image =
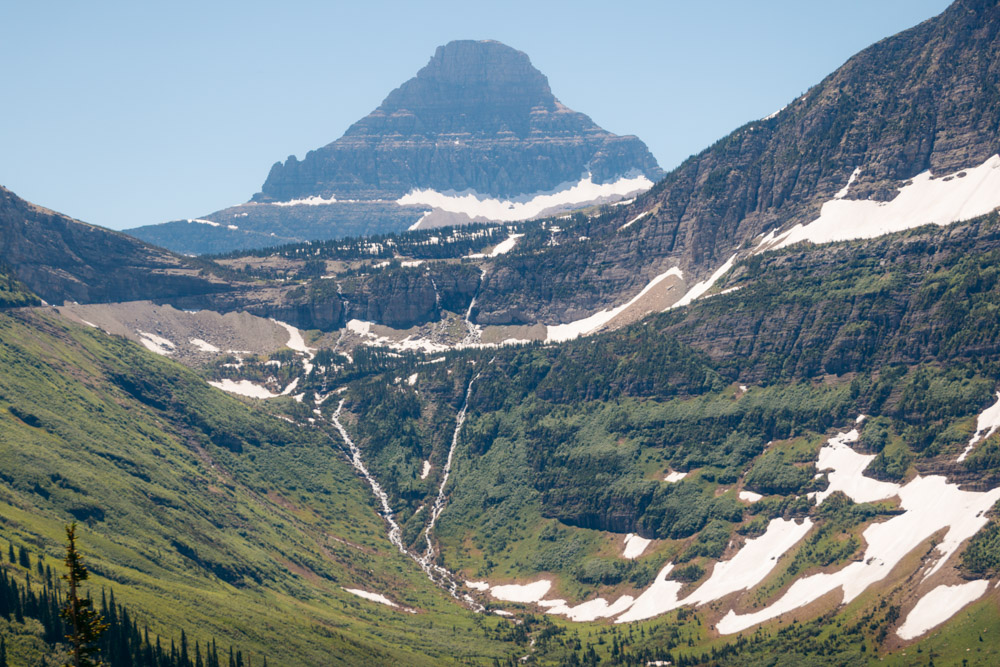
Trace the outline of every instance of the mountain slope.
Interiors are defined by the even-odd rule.
[[[983,627],[997,627],[997,596],[990,592],[941,629],[909,633],[900,628],[919,626],[917,604],[940,586],[992,587],[996,577],[994,504],[999,497],[998,434],[987,428],[996,405],[1000,360],[996,328],[1000,218],[995,215],[941,230],[934,226],[877,239],[780,250],[739,263],[721,289],[740,288],[610,334],[556,346],[465,353],[439,364],[404,368],[352,385],[345,395],[364,458],[392,493],[391,502],[405,518],[404,534],[419,545],[426,518],[413,511],[432,500],[434,487],[417,481],[422,467],[440,480],[447,460],[453,460],[446,507],[435,530],[445,564],[481,584],[496,604],[519,610],[518,602],[547,601],[536,609],[581,620],[612,619],[621,624],[654,616],[657,629],[695,619],[708,631],[695,639],[694,655],[759,622],[750,620],[759,612],[767,634],[788,637],[792,617],[817,629],[846,628],[832,643],[859,661],[892,659],[928,636],[947,661],[966,658],[964,639],[942,648],[940,637],[962,635],[972,614]],[[435,416],[474,376],[466,424],[451,452],[447,436],[451,427]],[[863,571],[862,595],[822,597],[825,577]],[[930,511],[909,534],[924,536],[900,549],[878,551],[882,535]],[[749,645],[737,643],[732,658],[765,658],[768,644],[758,634]],[[755,552],[761,578],[741,581]],[[630,557],[626,533],[639,534],[641,549]],[[978,664],[995,660],[995,647],[987,647]],[[934,497],[935,507],[917,508],[919,498]],[[847,457],[859,467],[849,474],[841,469]],[[410,382],[392,383],[413,370]]]
[[[736,251],[759,242],[759,235],[818,218],[823,203],[833,200],[859,170],[845,198],[891,200],[899,188],[925,170],[940,176],[978,167],[1000,151],[1000,6],[991,0],[958,0],[941,15],[865,49],[812,89],[772,117],[748,123],[678,167],[632,205],[567,230],[557,247],[540,250],[528,257],[507,256],[485,286],[478,303],[482,323],[510,319],[505,313],[515,310],[524,321],[560,323],[624,301],[656,276],[676,265],[684,271],[689,285],[709,275]],[[538,293],[542,284],[553,294]]]
[[[221,280],[203,274],[202,268],[162,249],[151,247],[126,235],[84,223],[25,201],[0,186],[0,261],[14,277],[43,299],[57,304],[65,300],[84,302],[103,302],[176,297],[216,292],[229,288]]]
[[[416,225],[430,227],[480,220],[522,220],[603,201],[619,200],[646,189],[663,174],[645,145],[635,136],[616,136],[598,127],[589,117],[566,108],[553,96],[545,76],[533,67],[525,54],[495,41],[455,41],[438,48],[428,65],[392,93],[373,112],[350,127],[340,139],[307,154],[300,162],[294,155],[272,167],[263,186],[248,204],[229,208],[193,221],[179,221],[129,230],[138,237],[183,252],[200,253],[259,247],[285,242],[316,240],[400,231]]]
[[[5,463],[0,479],[0,543],[30,550],[32,556],[59,572],[64,524],[76,519],[95,587],[114,586],[115,595],[167,642],[185,630],[190,639],[228,641],[273,664],[436,664],[473,656],[504,656],[514,645],[480,636],[475,648],[455,636],[477,631],[470,612],[452,602],[388,541],[367,494],[344,456],[343,442],[320,427],[310,426],[291,399],[282,411],[295,425],[242,403],[208,386],[202,378],[135,345],[91,328],[74,326],[44,310],[0,314],[0,455]],[[395,608],[363,599],[345,589],[383,594],[400,606]],[[25,571],[6,561],[3,566],[21,581]]]

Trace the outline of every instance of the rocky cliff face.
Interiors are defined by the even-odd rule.
[[[405,230],[420,221],[423,226],[464,223],[471,220],[526,219],[548,212],[622,198],[641,192],[663,175],[644,143],[634,136],[618,136],[601,129],[588,117],[564,107],[551,92],[546,76],[534,68],[525,54],[495,41],[455,41],[439,48],[426,67],[392,93],[370,114],[350,127],[341,138],[299,159],[294,156],[273,166],[262,188],[249,203],[203,216],[217,226],[175,222],[129,230],[138,237],[182,252],[199,253],[255,248],[297,241],[326,239]],[[472,193],[478,201],[472,206],[447,200],[448,193]],[[538,204],[540,193],[558,194],[556,203]],[[586,193],[568,192],[571,186],[584,182]]]
[[[822,205],[848,184],[855,169],[861,168],[846,198],[892,200],[901,185],[926,169],[938,176],[977,166],[1000,151],[1000,8],[993,0],[959,0],[941,15],[869,47],[773,117],[750,122],[678,167],[635,203],[588,224],[588,243],[567,243],[529,257],[509,257],[490,278],[478,303],[483,318],[505,321],[513,311],[527,321],[563,321],[620,302],[623,295],[634,294],[654,276],[676,265],[688,276],[699,279],[711,273],[738,249],[754,242],[758,235],[816,218]],[[537,290],[511,290],[527,276],[559,300],[539,299]]]
[[[40,297],[50,302],[77,301],[83,303],[159,299],[217,292],[230,287],[211,276],[203,275],[200,269],[168,251],[149,246],[126,235],[83,223],[23,200],[0,186],[0,264],[6,265],[10,274]]]
[[[431,61],[412,78],[390,94],[376,110],[350,127],[343,137],[298,161],[294,156],[274,166],[254,202],[281,201],[316,196],[349,199],[398,198],[414,189],[466,191],[504,198],[551,190],[565,183],[578,181],[586,172],[592,174],[595,183],[609,183],[629,173],[640,173],[654,181],[662,174],[651,154],[637,137],[619,137],[600,128],[586,116],[566,108],[553,96],[545,76],[531,65],[527,55],[497,42],[457,41],[438,48]]]

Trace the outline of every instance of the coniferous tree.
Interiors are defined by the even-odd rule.
[[[66,526],[67,544],[65,562],[68,572],[63,577],[69,587],[65,606],[62,611],[62,616],[67,622],[71,634],[66,635],[71,645],[72,667],[98,667],[102,663],[91,660],[90,656],[97,652],[96,642],[108,627],[97,612],[93,608],[93,602],[87,597],[82,597],[79,588],[81,584],[89,578],[89,574],[83,562],[83,558],[76,546],[76,522]]]
[[[29,553],[23,545],[20,547],[18,561],[20,566],[30,569],[30,557]]]
[[[9,562],[13,564],[16,560],[13,544],[9,542],[8,558]]]
[[[7,655],[6,646],[6,642],[5,637],[0,637],[0,667],[8,667]]]

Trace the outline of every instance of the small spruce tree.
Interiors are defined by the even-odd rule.
[[[64,667],[99,667],[103,664],[100,660],[96,662],[90,658],[98,651],[97,642],[108,626],[103,622],[101,617],[93,608],[93,600],[81,596],[80,584],[88,579],[89,574],[83,562],[83,558],[76,546],[76,522],[66,526],[67,543],[65,563],[68,572],[61,577],[69,584],[66,603],[61,613],[72,633],[66,636],[71,645],[71,663],[67,663]]]

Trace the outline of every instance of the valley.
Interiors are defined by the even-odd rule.
[[[868,47],[774,115],[746,124],[665,174],[639,138],[613,134],[559,102],[526,54],[494,41],[452,41],[337,141],[276,164],[251,201],[198,218],[115,232],[54,212],[0,188],[0,563],[7,615],[0,615],[1,665],[64,664],[69,647],[26,601],[64,595],[60,571],[66,523],[75,522],[91,576],[87,594],[117,601],[135,624],[133,643],[170,655],[170,665],[205,666],[185,648],[210,646],[242,665],[994,665],[1000,660],[1000,108],[1000,6],[989,0],[958,0],[940,15]]]

